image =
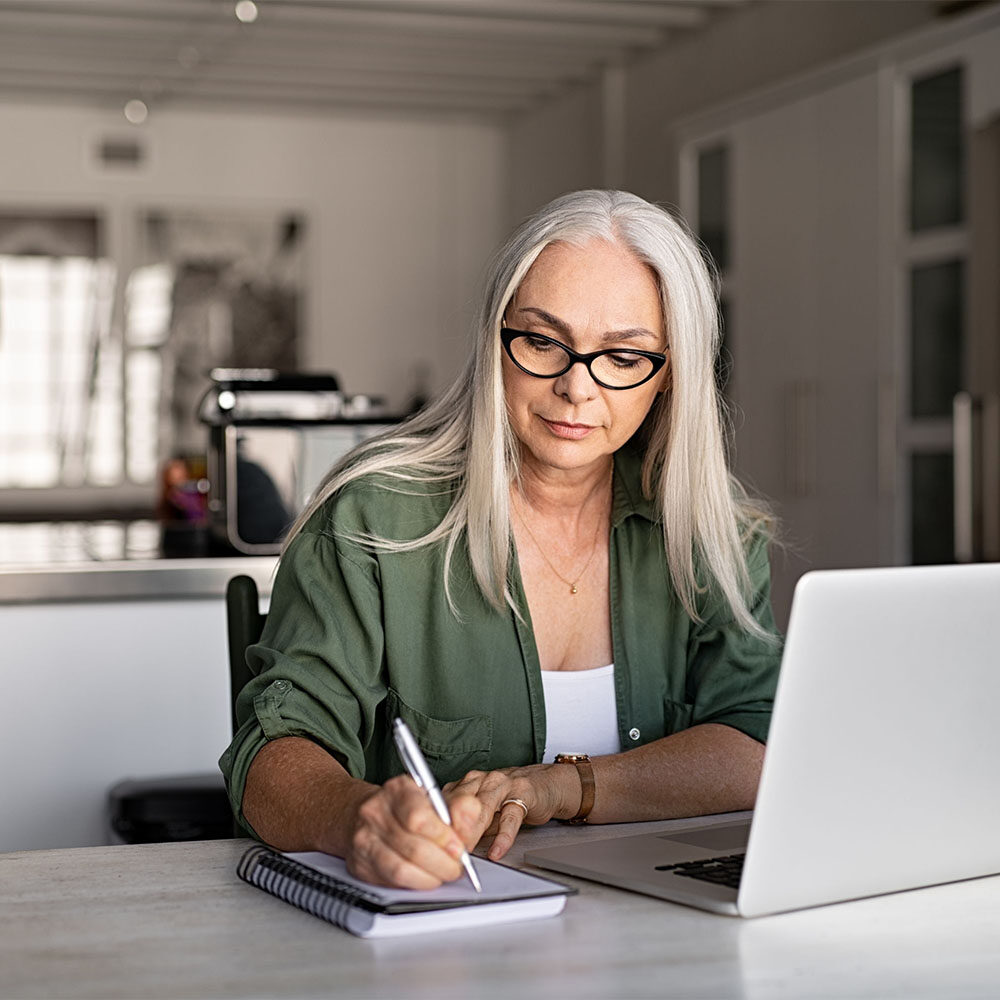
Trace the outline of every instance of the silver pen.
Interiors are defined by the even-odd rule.
[[[441,820],[451,827],[452,823],[448,806],[418,745],[409,728],[403,720],[397,717],[393,724],[393,736],[398,752],[406,770],[418,786],[426,792],[435,811]],[[463,849],[461,860],[470,881],[477,892],[482,892],[482,887],[468,852]]]

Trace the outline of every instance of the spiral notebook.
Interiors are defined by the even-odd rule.
[[[562,911],[567,896],[577,891],[551,880],[476,857],[472,860],[484,891],[477,894],[465,877],[431,891],[392,889],[372,885],[350,876],[342,859],[319,852],[281,853],[257,844],[244,854],[236,870],[241,879],[303,910],[361,937],[385,937],[488,925],[553,916]]]

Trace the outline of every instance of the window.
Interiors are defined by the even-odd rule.
[[[121,350],[110,333],[115,279],[115,265],[101,255],[98,219],[94,216],[1,216],[0,221],[0,487],[45,487],[116,483],[121,480]]]
[[[721,340],[716,362],[716,379],[721,392],[727,393],[733,362],[730,331],[731,251],[730,161],[728,145],[722,144],[702,149],[697,152],[697,234],[718,272],[721,284],[719,315]]]
[[[134,514],[137,496],[145,498],[139,506],[152,512],[159,470],[167,457],[204,454],[208,437],[196,418],[197,404],[209,384],[208,373],[214,366],[296,368],[302,297],[301,218],[283,213],[125,210],[0,212],[0,484],[4,515],[28,520],[39,503],[37,490],[46,490],[45,516],[57,516],[62,503],[67,513],[114,512],[117,498],[131,497],[126,506]],[[100,499],[89,507],[78,498],[89,492]],[[109,248],[108,233],[129,233]]]
[[[955,395],[965,387],[967,359],[967,245],[965,181],[966,144],[963,120],[964,68],[950,67],[912,77],[909,82],[909,135],[904,155],[908,168],[907,210],[901,241],[907,296],[904,306],[907,386],[900,418],[901,469],[906,485],[899,500],[908,508],[908,528],[901,540],[907,550],[900,553],[906,561],[921,563],[954,561],[954,474],[952,408]]]
[[[964,172],[965,150],[962,127],[962,68],[952,69],[915,80],[911,87],[911,152],[910,229],[915,232],[934,227],[961,224],[964,220]]]
[[[730,261],[729,178],[729,162],[728,147],[723,145],[700,151],[698,155],[697,175],[698,234],[721,274],[728,269]]]

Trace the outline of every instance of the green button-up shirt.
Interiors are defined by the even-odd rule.
[[[539,661],[516,558],[510,583],[523,616],[491,607],[475,584],[466,554],[458,546],[451,567],[451,590],[460,618],[449,608],[443,585],[444,545],[434,545],[403,553],[372,550],[344,538],[368,534],[395,539],[416,539],[441,522],[452,496],[440,486],[408,486],[405,494],[373,479],[353,483],[319,509],[281,558],[262,641],[248,650],[248,662],[255,675],[237,700],[238,731],[220,761],[238,816],[249,765],[264,742],[286,736],[303,736],[326,748],[353,776],[379,783],[402,771],[391,737],[391,720],[398,714],[410,725],[440,783],[458,778],[471,769],[492,769],[541,761],[546,741],[546,719]],[[618,731],[623,751],[700,723],[723,723],[765,741],[779,666],[780,646],[750,636],[734,625],[728,606],[711,588],[701,597],[700,622],[691,621],[671,585],[661,527],[640,488],[640,456],[627,447],[616,453],[610,549],[610,600]],[[756,539],[749,552],[753,615],[766,630],[774,632],[766,540]]]

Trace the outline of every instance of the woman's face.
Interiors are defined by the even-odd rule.
[[[608,348],[616,348],[662,352],[667,349],[660,298],[653,271],[618,243],[595,239],[582,246],[552,243],[540,254],[519,287],[505,315],[505,326],[548,336],[583,354]],[[632,389],[614,390],[597,385],[584,364],[576,364],[557,378],[538,378],[521,371],[504,352],[502,356],[506,402],[512,427],[522,446],[522,460],[540,472],[585,470],[600,465],[632,436],[644,419],[669,374],[666,365],[649,381]]]

